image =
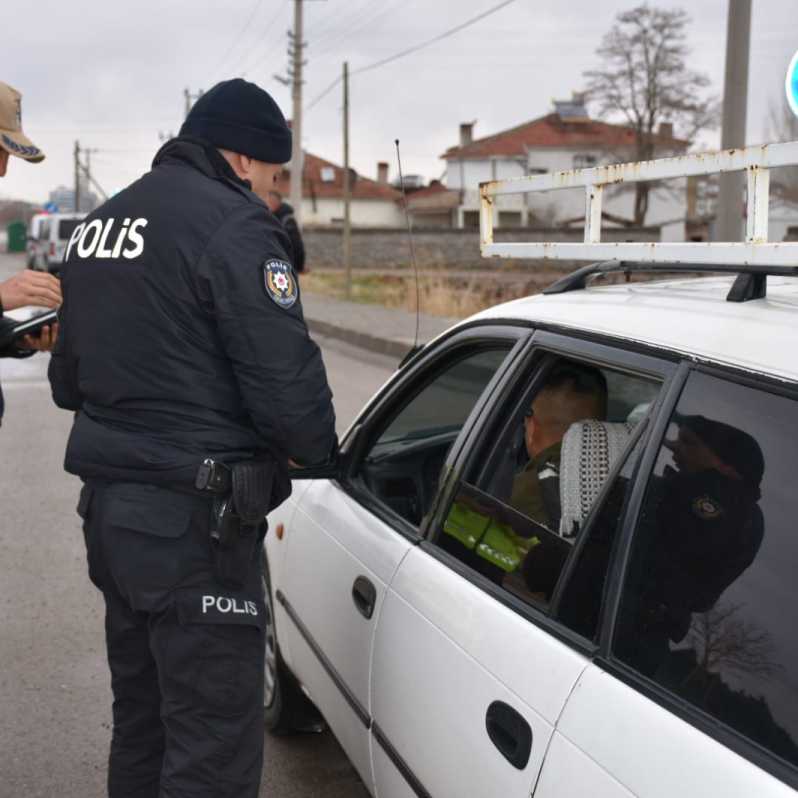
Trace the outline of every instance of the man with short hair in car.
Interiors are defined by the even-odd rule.
[[[563,437],[572,423],[585,419],[605,420],[607,412],[607,382],[599,368],[563,359],[554,366],[541,390],[536,395],[524,420],[525,447],[530,460],[515,477],[509,504],[533,520],[556,532],[559,528],[561,511],[560,504],[560,458]]]

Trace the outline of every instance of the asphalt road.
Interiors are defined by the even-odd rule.
[[[6,399],[6,411],[0,431],[0,730],[0,798],[99,798],[105,794],[105,767],[110,731],[111,696],[103,640],[102,599],[87,579],[82,535],[75,512],[79,482],[62,471],[62,456],[72,416],[52,405],[45,373],[49,355],[37,355],[29,360],[0,360],[0,374]],[[266,753],[261,795],[277,798],[363,798],[368,794],[330,732],[284,738],[266,737]],[[391,374],[395,362],[333,341],[321,341],[330,379],[335,394],[340,432],[378,386]],[[0,281],[22,264],[19,258],[0,254]]]

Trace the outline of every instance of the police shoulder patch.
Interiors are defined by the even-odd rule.
[[[699,518],[703,520],[713,520],[719,518],[723,513],[723,508],[716,500],[707,495],[702,495],[693,500],[692,507],[693,513]]]
[[[297,300],[298,296],[297,284],[291,265],[281,260],[272,259],[267,261],[263,264],[264,280],[264,285],[267,295],[279,306],[285,309],[291,308]]]

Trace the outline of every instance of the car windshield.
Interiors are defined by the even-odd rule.
[[[59,221],[58,230],[58,238],[62,240],[68,240],[71,236],[73,232],[80,222],[80,219],[66,219]]]

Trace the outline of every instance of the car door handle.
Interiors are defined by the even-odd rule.
[[[358,576],[354,582],[352,590],[352,595],[355,605],[360,613],[367,619],[371,618],[374,610],[377,593],[376,589],[372,582],[367,578],[363,576]]]
[[[526,766],[530,757],[533,737],[531,727],[521,714],[504,702],[494,701],[489,707],[486,714],[486,727],[489,738],[504,757],[515,767],[522,771]]]

